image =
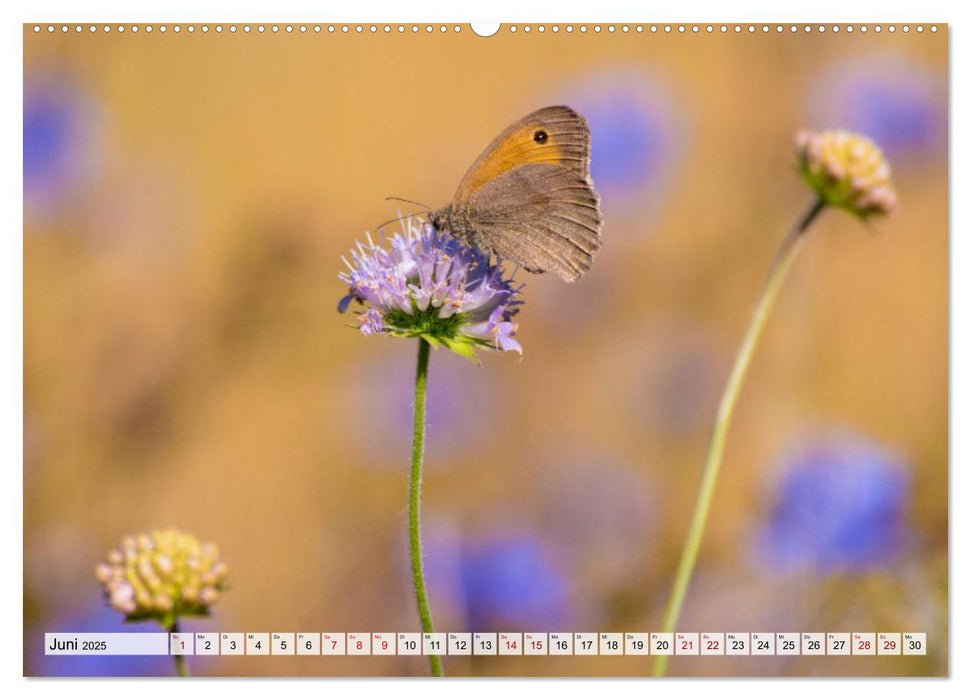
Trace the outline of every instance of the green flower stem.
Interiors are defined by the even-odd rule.
[[[720,401],[703,471],[703,475],[689,529],[664,617],[663,632],[674,633],[699,553],[723,455],[727,435],[741,388],[766,321],[797,252],[804,233],[825,207],[825,201],[817,200],[791,231],[782,244],[772,264],[765,288],[756,305],[746,333],[737,353],[729,378]],[[656,656],[654,662],[653,676],[665,676],[669,656]]]
[[[182,677],[188,677],[191,675],[188,668],[184,655],[177,654],[173,656],[177,676]],[[177,618],[169,628],[169,633],[179,633],[179,626]]]
[[[420,510],[422,467],[424,447],[427,375],[430,351],[430,344],[423,338],[419,338],[419,342],[415,385],[414,430],[411,464],[409,492],[409,534],[411,567],[418,612],[423,633],[430,633],[434,632],[424,581],[420,532]],[[432,676],[444,676],[439,655],[429,655]]]

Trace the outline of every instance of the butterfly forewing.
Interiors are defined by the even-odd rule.
[[[475,190],[513,168],[532,163],[555,163],[574,171],[584,178],[589,178],[589,160],[590,134],[585,119],[575,111],[566,106],[553,106],[538,110],[524,117],[511,125],[495,138],[470,167],[460,183],[452,207],[460,207]]]

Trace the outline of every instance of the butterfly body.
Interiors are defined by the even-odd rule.
[[[461,181],[451,204],[430,214],[430,221],[437,229],[449,231],[460,242],[519,264],[531,273],[553,272],[566,281],[575,281],[589,269],[601,243],[600,234],[603,224],[599,197],[589,176],[590,133],[584,118],[568,106],[545,107],[524,117],[507,128],[485,150],[473,164]]]

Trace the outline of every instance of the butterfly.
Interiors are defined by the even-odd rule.
[[[463,244],[516,263],[532,273],[553,272],[567,282],[575,281],[588,271],[601,244],[603,221],[599,197],[590,178],[590,130],[582,115],[567,106],[550,106],[538,110],[516,121],[499,134],[474,162],[460,182],[451,204],[429,214],[430,223],[439,231],[447,231]]]

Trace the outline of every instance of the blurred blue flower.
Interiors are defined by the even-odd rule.
[[[894,561],[906,544],[909,532],[905,519],[910,491],[909,470],[901,456],[868,439],[844,433],[832,433],[817,438],[799,448],[784,460],[782,476],[773,497],[770,514],[755,538],[756,556],[762,566],[781,573],[811,570],[824,574],[839,571],[863,571],[882,567]]]
[[[672,168],[680,149],[682,118],[677,118],[666,86],[652,76],[634,68],[613,68],[587,74],[555,97],[581,112],[587,120],[591,131],[591,176],[607,207],[621,203],[635,194],[641,204],[646,191],[671,178]]]
[[[433,515],[426,524],[424,555],[427,584],[439,624],[472,631],[536,631],[566,629],[577,620],[570,580],[557,554],[559,550],[535,531],[521,525],[506,530],[481,533],[464,532],[452,522]],[[408,566],[401,560],[402,576]]]
[[[571,620],[568,582],[545,543],[532,533],[519,532],[505,535],[487,535],[467,541],[463,546],[459,561],[459,581],[466,621],[471,631],[553,631],[568,628]]]
[[[93,99],[74,84],[63,80],[41,80],[26,83],[24,90],[23,121],[23,168],[25,204],[36,212],[41,212],[79,194],[90,181],[97,165],[101,127],[98,108]]]
[[[839,66],[821,75],[817,86],[810,94],[811,118],[817,125],[843,128],[867,135],[891,157],[918,156],[938,152],[946,147],[947,131],[947,103],[945,78],[939,72],[917,64],[911,59],[893,54],[872,56],[849,63],[841,60]]]
[[[28,629],[25,635],[25,674],[33,676],[89,677],[131,676],[174,676],[174,667],[172,658],[168,656],[46,656],[43,649],[45,632],[112,633],[163,632],[156,624],[125,624],[122,617],[115,611],[92,596],[91,603],[84,611],[50,619],[43,627],[37,626]]]

